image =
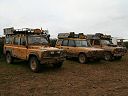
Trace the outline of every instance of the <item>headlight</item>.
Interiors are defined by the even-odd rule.
[[[88,54],[90,55],[94,55],[95,51],[89,51]]]
[[[50,54],[54,54],[54,51],[53,51],[51,52],[50,53]]]
[[[62,52],[58,51],[56,52],[59,54]]]

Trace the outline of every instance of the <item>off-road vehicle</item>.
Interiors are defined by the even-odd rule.
[[[37,29],[31,29],[27,28],[23,29],[5,28],[7,29],[4,29],[4,34],[6,35],[5,39],[4,50],[4,54],[6,55],[6,59],[7,63],[12,63],[14,59],[15,58],[16,58],[29,61],[30,69],[34,72],[39,72],[41,67],[41,64],[53,64],[53,66],[57,68],[61,67],[65,58],[64,57],[64,51],[61,49],[56,48],[54,47],[50,47],[49,44],[49,39],[50,35],[48,35],[48,31],[47,30]]]
[[[122,55],[123,57],[127,50],[125,49],[127,48],[116,46],[118,45],[114,45],[112,42],[112,38],[111,35],[104,35],[101,33],[97,33],[93,35],[87,35],[87,37],[88,41],[92,44],[91,45],[97,48],[101,48],[105,50],[104,59],[108,61],[111,61],[116,59],[120,60],[122,57]]]
[[[73,33],[75,32],[72,32],[68,33],[62,33],[58,34],[58,39],[56,43],[56,47],[62,49],[64,49],[66,52],[66,57],[68,58],[73,57],[77,57],[79,62],[81,63],[85,63],[89,60],[91,59],[99,61],[101,59],[102,59],[103,54],[104,50],[103,49],[91,47],[90,43],[88,42],[85,35],[81,33],[77,34]]]
[[[0,37],[0,59],[2,57],[3,53],[3,49],[4,41],[4,37]]]

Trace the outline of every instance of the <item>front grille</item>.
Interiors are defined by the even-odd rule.
[[[115,50],[118,52],[125,52],[125,50],[121,48]]]
[[[61,55],[62,54],[57,52],[59,51],[52,51],[48,52],[47,58],[48,57],[60,57]]]

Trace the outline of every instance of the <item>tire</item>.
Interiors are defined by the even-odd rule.
[[[107,61],[112,61],[113,59],[112,54],[108,52],[107,51],[104,55],[104,59]]]
[[[38,57],[32,56],[34,57],[30,57],[29,62],[29,66],[31,70],[32,71],[36,73],[40,72],[41,68],[41,65],[37,58]]]
[[[61,68],[63,64],[63,62],[60,62],[56,64],[53,64],[53,67],[56,68]]]
[[[87,63],[88,60],[85,54],[81,53],[80,55],[79,53],[78,59],[81,64]]]
[[[6,54],[6,61],[9,65],[10,64],[13,62],[13,58],[9,52]]]

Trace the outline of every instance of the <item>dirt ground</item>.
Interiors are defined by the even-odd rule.
[[[87,64],[81,64],[76,61],[72,60],[66,60],[64,63],[63,67],[59,69],[53,69],[52,66],[42,66],[42,72],[40,73],[34,73],[30,71],[28,67],[26,62],[17,61],[13,64],[12,65],[6,64],[4,59],[0,59],[0,96],[128,96],[128,55],[124,57],[123,58],[123,59],[119,61],[108,62],[104,61],[96,62],[91,62]]]

